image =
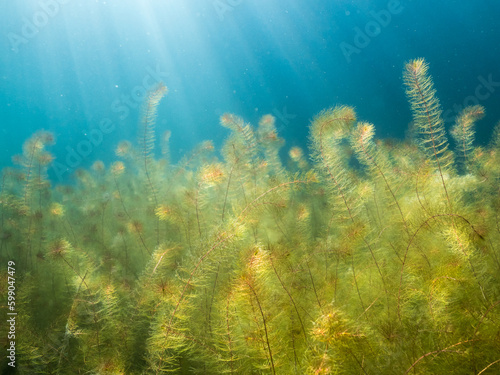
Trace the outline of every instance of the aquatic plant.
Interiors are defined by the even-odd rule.
[[[212,141],[204,141],[176,164],[169,162],[169,132],[161,138],[161,152],[156,153],[154,125],[157,106],[167,90],[163,84],[153,89],[145,100],[137,146],[124,140],[116,146],[117,159],[108,167],[99,160],[89,169],[76,171],[74,185],[51,187],[46,170],[53,157],[45,150],[54,141],[50,132],[37,133],[25,143],[22,155],[14,158],[19,167],[3,170],[0,194],[0,260],[16,262],[17,370],[29,374],[161,374],[496,374],[500,365],[500,189],[500,133],[498,125],[487,148],[475,146],[473,124],[485,114],[481,106],[464,108],[451,130],[455,148],[450,147],[428,65],[422,58],[407,63],[403,74],[414,119],[415,136],[400,142],[375,139],[375,125],[358,121],[353,107],[335,106],[314,116],[310,128],[311,162],[297,146],[290,149],[287,164],[279,157],[284,141],[279,137],[273,115],[263,116],[256,129],[238,116],[224,113],[219,122],[230,132],[217,157]],[[0,280],[7,286],[6,268],[1,269]],[[2,288],[0,298],[7,301],[6,291]],[[2,324],[0,337],[7,337]],[[3,359],[2,370],[9,367]]]

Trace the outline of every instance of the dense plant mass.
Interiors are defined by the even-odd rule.
[[[440,106],[425,61],[418,59],[406,64],[404,78],[415,122],[405,142],[375,140],[374,124],[357,122],[354,108],[339,106],[324,110],[313,119],[310,129],[311,160],[298,148],[292,148],[285,166],[278,154],[283,144],[271,115],[262,117],[256,129],[231,113],[222,116],[220,122],[231,132],[216,158],[212,142],[204,142],[175,166],[169,162],[169,133],[156,142],[155,125],[156,107],[167,91],[161,84],[146,99],[137,146],[125,140],[116,146],[116,161],[109,166],[97,160],[90,170],[77,170],[75,185],[50,187],[46,172],[53,158],[47,150],[54,138],[49,132],[37,132],[24,145],[22,154],[14,158],[19,167],[2,171],[0,203],[1,306],[6,306],[7,261],[15,261],[17,273],[17,369],[24,374],[404,374],[492,374],[500,372],[500,126],[496,128],[489,147],[474,147],[474,122],[485,114],[481,106],[464,108],[450,132],[455,142],[450,146],[441,116]],[[2,323],[2,341],[8,336]]]

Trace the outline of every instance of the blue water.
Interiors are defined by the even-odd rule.
[[[218,117],[225,112],[235,113],[255,125],[262,114],[274,114],[287,148],[296,145],[306,148],[309,122],[321,109],[340,103],[355,106],[360,119],[375,123],[378,137],[403,137],[411,118],[401,78],[404,62],[421,56],[428,60],[448,128],[463,104],[482,104],[486,109],[486,117],[477,124],[477,143],[486,145],[494,126],[500,119],[500,46],[499,1],[434,1],[256,0],[158,1],[134,0],[24,0],[1,3],[0,8],[0,49],[0,167],[11,165],[11,156],[20,153],[23,141],[40,127],[54,132],[58,141],[52,150],[63,170],[51,171],[51,178],[63,181],[68,178],[75,167],[88,165],[96,159],[112,160],[114,147],[122,139],[135,140],[144,90],[161,79],[170,90],[160,105],[156,132],[171,130],[172,159],[177,159],[202,140],[211,139],[219,146],[229,132],[218,124]],[[78,157],[71,156],[79,146]]]

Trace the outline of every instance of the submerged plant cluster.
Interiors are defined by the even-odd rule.
[[[17,263],[17,370],[24,374],[490,374],[500,372],[500,126],[496,128],[489,147],[474,147],[474,123],[485,114],[481,105],[463,109],[451,131],[455,146],[450,148],[427,64],[419,58],[406,64],[403,77],[415,121],[405,142],[375,140],[373,124],[357,121],[353,107],[337,106],[319,113],[310,125],[311,159],[298,148],[291,148],[285,166],[278,154],[283,144],[271,115],[262,117],[256,129],[235,115],[224,114],[219,122],[231,132],[217,157],[212,143],[206,140],[176,165],[169,162],[169,132],[156,141],[155,128],[156,108],[167,89],[160,84],[145,101],[137,146],[125,140],[116,146],[116,161],[109,166],[97,160],[89,170],[77,170],[74,185],[51,187],[46,172],[53,158],[46,148],[54,141],[50,132],[37,132],[24,145],[22,154],[14,158],[20,168],[4,169],[1,182],[0,209],[1,307],[6,306],[7,260]],[[2,323],[2,341],[8,335]]]

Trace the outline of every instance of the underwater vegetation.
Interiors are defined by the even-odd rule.
[[[285,143],[277,134],[274,117],[266,114],[255,128],[233,114],[224,114],[219,121],[230,132],[217,157],[212,142],[205,141],[175,165],[169,161],[169,133],[155,137],[156,108],[168,91],[162,84],[150,92],[144,104],[137,144],[125,140],[116,146],[116,161],[109,165],[97,160],[89,170],[77,170],[73,185],[51,187],[46,171],[54,157],[47,151],[55,137],[41,130],[24,143],[22,154],[13,159],[19,167],[4,169],[1,179],[0,211],[1,311],[7,313],[7,261],[16,262],[16,369],[22,374],[493,374],[500,372],[500,124],[487,147],[474,146],[474,123],[485,114],[482,106],[464,108],[451,130],[452,145],[442,122],[440,105],[424,59],[407,62],[403,75],[413,120],[408,139],[400,142],[375,139],[375,125],[357,120],[354,108],[335,106],[319,113],[310,124],[311,159],[294,146],[285,165],[278,154]],[[3,323],[0,334],[3,349],[7,349],[7,328]],[[2,356],[2,369],[9,368]]]

